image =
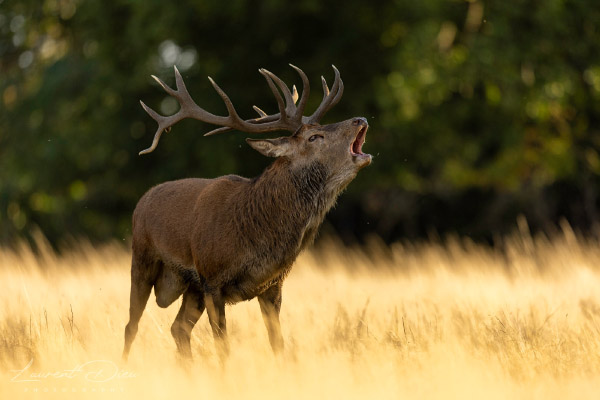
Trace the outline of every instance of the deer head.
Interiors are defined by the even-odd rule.
[[[322,76],[323,101],[311,116],[302,116],[310,91],[309,79],[301,69],[290,64],[298,73],[304,85],[300,99],[295,86],[290,90],[282,80],[266,69],[259,70],[266,80],[277,102],[279,113],[269,115],[254,105],[254,110],[260,114],[258,118],[242,120],[226,93],[209,77],[211,83],[224,102],[228,111],[228,116],[217,116],[203,109],[194,102],[188,92],[179,71],[174,66],[176,85],[175,91],[155,76],[151,76],[163,87],[166,92],[177,100],[182,108],[175,114],[170,116],[162,116],[141,102],[142,107],[159,124],[152,145],[148,149],[141,151],[140,155],[152,152],[157,146],[163,132],[170,130],[173,125],[185,118],[191,118],[216,125],[220,127],[205,134],[207,136],[228,131],[233,129],[250,133],[260,133],[283,130],[292,132],[292,135],[273,139],[247,139],[248,144],[265,156],[285,158],[298,168],[317,162],[328,167],[328,171],[335,171],[336,178],[342,183],[349,182],[360,169],[370,164],[372,156],[362,152],[368,125],[366,119],[359,117],[333,124],[323,125],[318,124],[326,112],[339,102],[342,96],[344,87],[338,69],[333,65],[335,77],[331,90]]]

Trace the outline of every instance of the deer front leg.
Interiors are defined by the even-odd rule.
[[[262,314],[267,330],[270,343],[274,353],[277,355],[281,354],[284,346],[283,338],[280,325],[279,316],[282,299],[282,282],[279,282],[265,291],[265,292],[258,296],[258,299]]]
[[[229,347],[227,337],[225,311],[225,303],[220,293],[205,293],[204,298],[205,306],[207,311],[214,338],[215,344],[220,357],[223,362],[228,355]]]
[[[171,328],[171,333],[175,340],[179,354],[185,359],[191,359],[192,356],[190,342],[191,332],[203,312],[205,307],[203,294],[193,288],[189,288],[183,295],[183,302],[175,320]]]

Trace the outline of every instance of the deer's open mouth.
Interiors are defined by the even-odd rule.
[[[350,151],[353,156],[365,155],[362,151],[362,147],[365,141],[366,133],[368,129],[368,125],[363,125],[360,129],[351,145]]]

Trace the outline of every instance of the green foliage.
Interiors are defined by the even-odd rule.
[[[38,226],[53,240],[83,233],[97,239],[128,236],[130,216],[136,201],[152,184],[188,176],[212,177],[228,173],[256,176],[268,161],[248,149],[240,132],[206,139],[200,135],[211,127],[194,121],[184,121],[163,138],[157,152],[139,158],[136,153],[149,145],[156,126],[139,106],[138,99],[167,113],[177,107],[149,77],[152,73],[173,84],[172,64],[178,65],[195,100],[211,111],[225,113],[225,108],[204,77],[210,74],[230,95],[243,116],[250,117],[253,103],[275,112],[275,103],[257,69],[265,66],[290,83],[299,81],[287,64],[291,62],[305,69],[314,85],[309,108],[318,106],[318,74],[332,80],[331,63],[339,68],[347,88],[342,102],[328,114],[325,122],[361,115],[369,118],[371,128],[365,149],[375,155],[375,163],[360,174],[344,201],[355,206],[338,210],[332,221],[343,221],[359,208],[401,224],[410,215],[429,213],[421,202],[381,201],[382,196],[400,192],[423,196],[480,191],[496,199],[507,193],[538,193],[536,199],[548,188],[563,183],[585,198],[581,204],[590,209],[583,218],[595,218],[600,157],[600,8],[591,0],[450,1],[446,0],[368,2],[352,0],[342,2],[303,0],[287,3],[281,0],[183,1],[178,2],[75,0],[0,0],[0,241],[8,242]],[[555,206],[544,218],[555,218],[562,208]],[[494,230],[499,222],[491,219],[487,229]],[[370,228],[381,233],[381,224]]]

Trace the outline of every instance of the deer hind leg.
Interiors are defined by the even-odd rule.
[[[190,287],[183,295],[183,302],[175,320],[171,328],[171,333],[175,340],[179,354],[186,359],[191,359],[191,348],[190,344],[191,332],[203,312],[205,307],[204,302],[204,294],[194,288]]]
[[[144,258],[138,255],[134,252],[132,259],[131,278],[130,304],[129,313],[129,321],[125,328],[124,341],[124,348],[122,356],[123,360],[127,360],[133,340],[134,340],[138,330],[138,324],[147,303],[151,291],[153,279],[155,274],[158,262],[152,261],[149,263],[144,262]]]

